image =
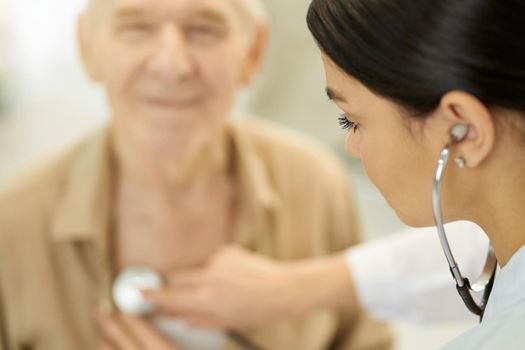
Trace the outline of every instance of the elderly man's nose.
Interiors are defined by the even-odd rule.
[[[174,28],[167,27],[161,32],[157,47],[151,62],[153,71],[165,78],[183,78],[191,74],[193,69],[190,51],[182,34]]]

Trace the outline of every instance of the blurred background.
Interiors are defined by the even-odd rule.
[[[13,175],[21,166],[63,147],[102,123],[108,118],[103,92],[89,82],[82,69],[75,41],[75,24],[77,15],[84,5],[85,0],[0,0],[0,180]],[[309,134],[326,144],[344,157],[343,142],[344,134],[337,125],[338,111],[328,102],[324,92],[324,79],[320,57],[306,27],[304,18],[309,0],[265,0],[271,16],[272,32],[270,50],[265,68],[255,88],[244,93],[238,108],[240,112],[246,112],[276,121]],[[366,178],[358,161],[345,158],[357,193],[366,239],[373,239],[403,226]],[[475,323],[454,323],[428,326],[401,324],[394,325],[398,336],[396,349],[403,350],[436,348]]]

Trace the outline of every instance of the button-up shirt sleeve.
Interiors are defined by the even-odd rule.
[[[401,321],[429,322],[463,320],[473,320],[474,316],[468,312],[456,291],[455,283],[449,271],[435,227],[418,229],[406,229],[380,239],[349,249],[346,255],[356,291],[361,304],[370,314],[383,319]],[[469,222],[457,222],[446,225],[447,235],[452,249],[462,273],[472,281],[478,277],[482,269],[487,251],[488,239],[479,227]]]
[[[6,350],[8,349],[7,344],[8,339],[7,341],[6,325],[4,319],[5,317],[3,303],[2,294],[1,283],[1,279],[0,281],[0,350]]]

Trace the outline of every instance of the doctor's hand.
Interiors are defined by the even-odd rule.
[[[173,343],[166,339],[150,326],[144,319],[119,313],[111,315],[99,314],[96,317],[98,325],[102,338],[102,350],[179,350]]]
[[[278,262],[234,245],[226,245],[210,258],[207,264],[196,270],[174,272],[167,277],[167,287],[158,291],[145,291],[144,296],[158,305],[158,313],[179,317],[194,326],[198,326],[234,330],[240,330],[259,326],[277,320],[301,316],[316,309],[331,307],[355,307],[356,302],[353,297],[353,289],[348,269],[344,257],[339,255],[305,261],[287,262]]]

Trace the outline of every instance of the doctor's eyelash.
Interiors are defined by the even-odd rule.
[[[344,130],[352,130],[356,131],[358,124],[354,122],[348,120],[346,114],[341,114],[338,119],[339,120],[339,124],[342,128]]]

